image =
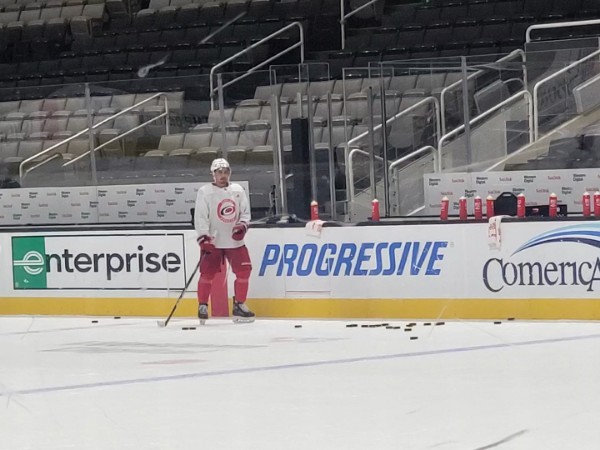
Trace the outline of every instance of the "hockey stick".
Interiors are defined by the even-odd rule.
[[[187,290],[198,270],[202,261],[203,257],[201,256],[194,270],[189,277],[185,286],[175,303],[171,311],[166,320],[159,320],[157,323],[159,327],[166,327],[171,319],[180,301]]]

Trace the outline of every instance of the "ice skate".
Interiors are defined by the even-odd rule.
[[[249,309],[245,303],[237,302],[234,298],[233,305],[233,309],[232,314],[234,323],[250,323],[254,322],[255,318],[255,314]]]
[[[203,303],[199,304],[198,311],[198,316],[200,324],[201,325],[205,325],[206,321],[208,318],[208,305]]]

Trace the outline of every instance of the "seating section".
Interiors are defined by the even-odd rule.
[[[555,139],[550,142],[548,153],[526,163],[519,169],[526,170],[542,170],[563,169],[596,168],[600,166],[600,123],[596,123],[584,128],[580,134]]]
[[[523,46],[526,29],[533,24],[571,20],[585,20],[600,17],[600,7],[595,0],[512,0],[506,1],[473,0],[469,1],[432,2],[422,5],[402,5],[392,8],[383,16],[382,25],[375,28],[350,30],[346,52],[328,52],[314,59],[330,59],[341,62],[345,66],[366,66],[369,62],[459,56],[467,55],[478,56],[504,54]],[[534,39],[571,38],[590,31],[583,28],[565,28],[535,33]]]
[[[81,83],[93,85],[92,123],[98,126],[92,142],[103,149],[97,153],[99,178],[105,182],[143,182],[206,175],[209,162],[223,152],[249,178],[256,205],[268,207],[273,165],[272,95],[278,96],[281,107],[283,150],[287,156],[291,147],[291,120],[301,116],[312,116],[315,149],[320,170],[327,165],[333,151],[337,171],[343,172],[346,143],[367,133],[371,105],[375,125],[382,121],[383,104],[388,118],[431,96],[440,99],[442,90],[459,80],[460,74],[447,68],[427,71],[398,71],[391,76],[367,78],[361,68],[380,62],[467,55],[490,61],[523,45],[526,29],[533,23],[600,17],[598,0],[436,0],[411,4],[389,1],[370,18],[367,10],[348,21],[346,48],[339,51],[339,0],[83,0],[0,0],[0,169],[13,177],[23,161],[51,148],[27,168],[43,163],[28,174],[27,185],[70,183],[84,164],[63,165],[89,150],[90,140],[75,136],[89,125]],[[228,91],[225,111],[211,111],[208,76],[212,67],[292,22],[300,22],[304,30],[307,62],[327,67],[328,77],[311,76],[309,82],[285,75],[272,82],[268,73],[254,74]],[[388,147],[394,157],[431,143],[435,115],[428,105],[404,116],[388,128]],[[579,136],[554,141],[548,155],[530,163],[535,169],[569,162],[576,168],[598,163],[598,130],[592,127]],[[222,68],[223,72],[245,73],[295,42],[296,34],[290,30]],[[513,92],[503,79],[493,85],[473,83],[472,112],[477,115]],[[168,93],[169,121],[159,120],[118,140],[120,135],[165,112],[164,102],[154,101],[120,115],[115,115],[159,91]],[[447,128],[455,127],[463,119],[462,102],[457,94],[444,98]],[[535,39],[572,37],[586,30],[566,29],[555,32],[540,32]],[[298,49],[272,63],[281,65],[298,63]],[[368,89],[373,88],[374,104],[368,105]]]

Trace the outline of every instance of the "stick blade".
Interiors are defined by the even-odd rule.
[[[164,320],[161,320],[157,321],[157,324],[159,328],[167,327],[166,326],[166,321]]]

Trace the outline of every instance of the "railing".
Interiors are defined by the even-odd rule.
[[[471,120],[469,125],[475,125],[492,114],[518,99],[522,97],[527,101],[528,107],[529,132],[530,142],[534,142],[533,123],[533,107],[532,96],[526,89],[517,93],[493,107]],[[465,126],[464,124],[441,137],[438,143],[438,157],[439,171],[443,172],[442,161],[442,150],[443,144],[451,138],[457,136],[460,132],[465,130]]]
[[[436,131],[438,138],[441,134],[440,121],[440,108],[439,101],[434,97],[427,97],[422,100],[412,105],[401,111],[392,117],[386,120],[386,125],[392,124],[395,121],[407,115],[414,110],[430,103],[433,104],[436,117]],[[360,140],[368,136],[369,131],[365,131],[359,135],[349,140],[345,146],[345,160],[348,161],[350,150],[349,150],[352,145],[356,145]],[[374,132],[380,130],[383,126],[382,124],[378,124],[373,129]],[[346,178],[349,180],[348,166],[346,166]],[[350,200],[354,197],[350,195],[350,191],[348,187],[348,199]]]
[[[442,114],[441,119],[443,132],[447,131],[446,130],[446,96],[448,92],[458,87],[462,87],[464,80],[461,79],[449,85],[442,90],[440,96],[440,101]],[[526,60],[526,56],[524,50],[518,49],[497,60],[495,63],[502,63],[510,60],[519,55],[524,64]],[[468,82],[488,73],[484,70],[479,70],[466,77]],[[527,73],[525,65],[523,65],[524,86],[527,87]],[[466,93],[462,94],[466,96]]]
[[[399,158],[391,164],[388,170],[391,176],[397,166],[421,154],[430,152],[432,154],[434,170],[435,173],[439,173],[441,164],[438,160],[437,150],[434,146],[428,145],[409,153],[403,157]],[[398,177],[394,177],[395,184],[396,188],[396,198],[399,199],[400,190]],[[412,215],[424,209],[424,205],[410,212],[406,215]]]
[[[541,86],[549,81],[566,72],[572,69],[580,64],[596,57],[600,55],[600,50],[598,50],[569,65],[536,83],[533,90],[533,102],[535,106],[533,114],[534,130],[534,138],[536,141],[539,137],[539,110],[538,99],[539,95],[538,93]],[[596,22],[600,24],[600,21]]]
[[[340,0],[340,15],[341,37],[341,49],[344,50],[345,48],[345,26],[347,19],[353,16],[357,13],[377,2],[381,0],[371,0],[367,3],[361,6],[347,14],[345,14],[345,0]]]
[[[139,129],[156,120],[169,115],[168,99],[166,93],[157,93],[130,107],[124,109],[113,115],[106,118],[89,128],[84,129],[64,140],[22,161],[19,166],[19,175],[21,183],[26,174],[38,168],[56,157],[54,156],[44,160],[25,170],[24,167],[29,163],[48,153],[53,151],[85,134],[102,126],[112,120],[131,111],[136,109],[140,106],[153,100],[160,97],[164,97],[165,107],[165,112],[160,114],[124,133],[108,141],[97,147],[92,148],[94,152]],[[92,150],[88,150],[77,157],[63,164],[63,167],[70,165],[90,154]],[[165,130],[166,135],[170,134],[170,124],[166,119]]]
[[[531,25],[526,31],[526,43],[531,42],[531,32],[535,30],[542,29],[550,29],[557,28],[574,27],[592,25],[596,25],[600,24],[600,19],[591,19],[593,20],[578,21],[551,23],[539,24]]]
[[[356,148],[349,152],[349,157],[347,167],[349,171],[349,176],[348,181],[350,196],[348,201],[353,202],[355,193],[354,188],[354,175],[353,158],[355,154],[362,154],[366,156],[370,156],[371,154],[359,148]],[[374,154],[375,159],[383,163],[384,159]]]
[[[437,150],[435,147],[428,145],[409,153],[406,155],[396,160],[390,165],[389,170],[391,172],[397,166],[412,158],[421,154],[422,153],[431,152],[433,157],[434,163],[434,172],[437,173],[440,171],[440,164],[438,160]]]
[[[221,85],[223,89],[243,79],[273,61],[295,49],[300,47],[300,63],[304,63],[304,34],[301,22],[292,22],[279,30],[262,39],[228,58],[220,62],[211,68],[209,81],[210,85],[211,103],[211,110],[215,110],[215,96],[217,89],[214,85],[215,74],[218,69],[231,62],[243,55],[294,27],[299,28],[299,41],[264,61],[254,66],[243,74]]]
[[[242,11],[244,12],[241,12],[233,18],[228,21],[212,32],[200,41],[200,45],[201,44],[208,42],[215,36],[227,28],[238,20],[246,15],[246,11]]]

